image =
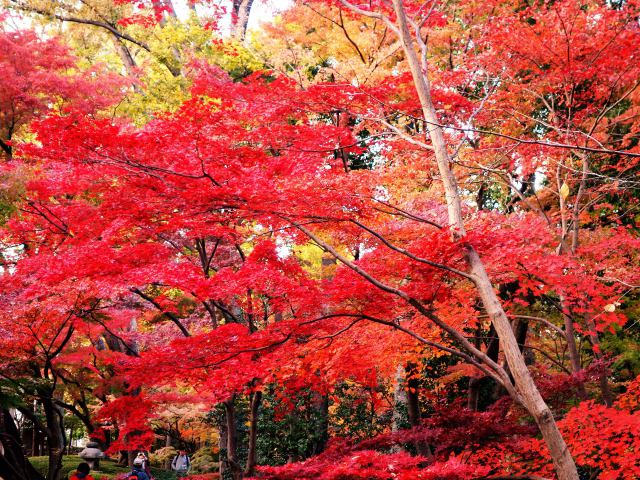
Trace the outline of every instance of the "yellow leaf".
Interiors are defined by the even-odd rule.
[[[570,191],[569,187],[566,182],[564,182],[561,187],[560,190],[560,194],[564,200],[565,199],[569,196]]]

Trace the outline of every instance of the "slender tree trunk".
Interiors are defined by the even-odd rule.
[[[467,260],[474,274],[478,278],[476,285],[486,309],[492,320],[500,339],[507,363],[514,379],[517,392],[520,398],[516,399],[526,408],[536,421],[552,457],[559,480],[578,480],[577,470],[574,461],[551,413],[535,384],[521,353],[509,321],[496,295],[483,264],[474,249],[470,247],[467,253]]]
[[[66,454],[69,455],[71,454],[71,449],[74,437],[74,431],[73,427],[70,427],[69,434],[66,451]]]
[[[570,314],[563,311],[562,314],[564,319],[565,329],[565,333],[570,362],[571,362],[572,372],[580,377],[582,370],[582,365],[576,342],[574,324],[572,316]],[[582,378],[578,378],[577,391],[578,398],[585,401],[588,397]],[[560,299],[561,308],[564,308],[564,302],[562,296]]]
[[[575,254],[579,245],[580,217],[581,201],[585,191],[590,168],[588,155],[581,153],[582,165],[581,178],[576,196],[574,201],[572,218],[571,223],[571,245],[570,250],[572,254]],[[606,406],[612,406],[612,398],[608,383],[608,374],[606,366],[603,365],[603,370],[599,377],[602,399]],[[594,355],[596,359],[602,360],[602,356],[599,346],[599,338],[592,319],[587,316],[586,321],[589,331],[589,338],[594,348]],[[568,341],[574,344],[569,346],[570,356],[577,355],[577,350],[574,337],[567,331]],[[582,381],[579,385],[579,395],[582,400],[587,398]],[[562,195],[560,195],[560,201],[563,201]]]
[[[471,377],[468,384],[467,403],[467,408],[472,411],[478,411],[479,406],[480,392],[481,382],[482,378]],[[473,342],[476,348],[480,349],[481,345],[481,338],[483,331],[482,325],[479,320],[475,332],[476,337]]]
[[[225,414],[227,433],[227,458],[228,464],[233,480],[241,480],[243,477],[243,472],[238,460],[237,452],[238,440],[236,425],[235,404],[235,395],[223,403],[225,410]]]
[[[471,377],[468,384],[467,403],[467,409],[474,411],[478,411],[480,394],[481,379],[475,377]]]
[[[394,406],[392,420],[392,431],[396,432],[404,428],[406,420],[403,414],[408,403],[407,394],[404,383],[404,368],[402,365],[398,365],[395,377],[393,397],[394,402]],[[392,452],[399,452],[403,450],[402,444],[395,444],[392,448]]]
[[[559,480],[579,480],[578,474],[574,461],[551,413],[534,382],[521,353],[509,320],[503,309],[480,257],[472,245],[464,242],[465,231],[457,182],[452,170],[443,131],[439,124],[435,108],[432,102],[426,62],[426,45],[424,45],[423,57],[424,61],[422,65],[415,50],[402,0],[393,0],[400,40],[404,49],[421,104],[424,117],[428,124],[429,135],[434,149],[439,171],[444,188],[450,224],[454,230],[454,236],[464,244],[466,261],[474,277],[474,282],[484,307],[498,334],[507,363],[514,378],[518,401],[528,410],[535,420],[549,449]]]
[[[260,405],[262,400],[262,391],[257,391],[252,394],[250,405],[250,424],[248,444],[247,462],[244,474],[247,476],[252,476],[256,465],[257,465],[257,450],[256,445]]]
[[[130,51],[124,43],[117,36],[113,35],[111,37],[114,46],[128,75],[134,78],[138,76],[137,67],[136,63],[132,56]]]
[[[396,432],[404,428],[406,420],[403,414],[404,409],[407,408],[407,394],[404,383],[404,368],[402,365],[398,365],[395,378],[394,393],[394,407],[393,416],[392,431]]]
[[[520,350],[524,358],[526,364],[528,364],[528,360],[525,348],[526,348],[526,341],[528,333],[528,322],[525,320],[516,320],[513,326],[514,334]],[[513,384],[514,379],[509,370],[508,365],[505,368]]]
[[[411,427],[419,427],[421,424],[421,414],[419,398],[419,390],[420,386],[419,381],[415,376],[417,369],[417,365],[410,363],[405,366],[407,393],[406,391],[408,420]],[[414,445],[418,454],[430,458],[433,456],[431,448],[426,442],[416,441]]]
[[[221,420],[219,424],[219,475],[221,480],[223,480],[227,477],[227,473],[230,469],[228,462],[227,456],[227,452],[228,434],[226,416],[226,409],[225,414]]]
[[[609,387],[608,378],[608,369],[607,365],[603,363],[602,367],[602,371],[599,375],[599,380],[602,400],[605,405],[609,407],[613,405],[612,395]],[[589,329],[589,336],[594,352],[594,357],[598,360],[604,362],[603,356],[601,352],[599,337],[597,332],[595,323],[591,317],[587,317],[587,326]]]
[[[514,330],[517,341],[520,347],[521,352],[525,352],[526,345],[529,328],[529,324],[527,320],[517,320]]]
[[[500,340],[493,324],[491,324],[489,329],[488,338],[488,342],[486,352],[488,358],[498,364],[500,349]],[[494,403],[507,392],[503,386],[489,378],[483,380],[489,382],[492,386],[491,393],[489,397],[490,402],[486,405],[482,406],[478,409],[482,410],[486,409],[488,405]],[[513,382],[513,378],[508,370],[508,364],[506,370],[511,382]]]
[[[165,437],[165,448],[171,447],[172,440],[170,430],[170,425],[168,425],[167,429],[167,433]],[[165,461],[163,466],[164,470],[170,471],[171,469],[171,464],[173,459],[172,455],[165,460]]]
[[[32,421],[32,428],[31,449],[31,455],[33,456],[37,456],[38,454],[37,449],[38,445],[37,440],[37,430],[36,426]],[[34,400],[33,405],[33,410],[34,414],[37,413],[37,401]]]
[[[318,394],[314,402],[314,406],[319,414],[320,420],[318,426],[318,433],[311,450],[311,455],[317,455],[323,452],[329,439],[329,397],[326,395],[322,395]]]
[[[421,418],[419,402],[419,394],[416,380],[411,379],[407,381],[407,385],[408,389],[406,394],[407,400],[408,420],[410,425],[413,427],[419,426]]]
[[[567,217],[567,206],[566,201],[567,195],[563,194],[562,187],[566,186],[561,177],[560,170],[563,165],[559,164],[556,173],[556,184],[558,192],[559,205],[559,209],[561,213],[561,236],[557,251],[558,254],[575,253],[578,245],[579,233],[579,203],[586,184],[586,171],[583,171],[582,180],[574,203],[577,202],[573,209],[571,235],[571,245],[569,246],[567,242],[567,237],[569,234],[569,223]],[[576,342],[574,324],[573,318],[566,307],[566,303],[562,295],[559,300],[565,327],[567,346],[573,374],[581,375],[582,369],[582,365]],[[586,400],[588,397],[583,381],[579,377],[577,388],[577,395],[582,400]],[[583,160],[583,167],[585,164],[585,160]]]
[[[581,201],[585,191],[590,168],[589,165],[589,156],[585,153],[581,153],[582,163],[581,179],[579,185],[578,191],[575,198],[573,207],[572,222],[571,228],[572,232],[571,239],[571,253],[575,254],[579,244],[580,217],[581,205]]]

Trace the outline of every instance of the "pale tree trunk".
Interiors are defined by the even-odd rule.
[[[534,382],[521,353],[509,320],[496,294],[481,258],[471,244],[465,244],[465,259],[474,277],[474,282],[482,303],[496,330],[508,365],[514,380],[517,399],[529,412],[535,420],[549,449],[559,480],[579,480],[578,474],[574,461],[551,413]],[[426,66],[426,45],[422,45],[424,62],[421,66],[408,23],[402,0],[393,0],[397,29],[412,75],[426,121],[431,142],[434,148],[437,164],[445,192],[449,221],[454,231],[455,238],[463,242],[466,235],[461,208],[462,203],[459,194],[457,182],[452,170],[443,131],[439,124],[435,108],[432,101]],[[418,31],[418,42],[422,41]]]
[[[406,391],[404,387],[404,368],[402,365],[398,365],[395,378],[394,393],[394,407],[392,421],[392,431],[396,432],[404,428],[405,419],[402,413],[407,406],[407,398]],[[398,443],[392,447],[392,452],[397,452],[402,451],[402,447]]]
[[[232,11],[232,34],[233,38],[240,42],[244,41],[246,33],[249,17],[254,0],[233,0]]]
[[[419,398],[419,383],[416,379],[411,377],[414,373],[416,366],[412,364],[410,364],[405,367],[405,371],[407,376],[406,382],[407,392],[406,391],[407,405],[408,421],[411,427],[416,427],[420,425],[421,420],[421,416]]]
[[[32,422],[32,433],[33,431],[31,442],[31,455],[34,456],[38,456],[37,447],[37,429],[35,423]],[[34,400],[33,405],[33,411],[35,415],[37,412],[37,400]]]
[[[137,65],[130,51],[120,38],[115,35],[111,35],[111,39],[117,53],[120,58],[125,69],[127,74],[132,77],[137,77]]]

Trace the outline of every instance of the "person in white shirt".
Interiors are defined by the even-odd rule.
[[[172,470],[176,472],[177,477],[184,477],[188,475],[191,466],[189,457],[185,449],[179,450],[179,454],[175,456],[172,462]]]

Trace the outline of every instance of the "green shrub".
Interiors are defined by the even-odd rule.
[[[197,473],[208,473],[212,472],[217,471],[218,467],[218,463],[215,458],[211,446],[206,446],[196,451],[191,458],[192,472]]]
[[[119,475],[128,472],[128,468],[118,465],[115,461],[106,459],[100,461],[100,469],[96,471],[91,471],[92,476],[98,480],[105,478],[109,480],[115,479]],[[62,478],[66,478],[75,471],[79,463],[85,461],[76,455],[63,456]],[[30,457],[29,460],[36,470],[43,475],[46,475],[48,470],[48,457],[44,456],[38,457]]]
[[[150,464],[155,468],[164,469],[165,465],[169,464],[178,452],[174,447],[170,446],[168,447],[164,447],[157,450],[149,455]]]

